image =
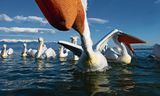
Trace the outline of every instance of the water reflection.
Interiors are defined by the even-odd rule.
[[[83,91],[89,95],[90,96],[94,96],[101,95],[99,96],[106,94],[107,96],[107,94],[112,92],[112,90],[110,88],[109,83],[110,83],[107,75],[105,74],[107,73],[86,73],[88,74],[83,74],[75,76],[75,80],[80,81],[79,83],[82,84]]]
[[[154,59],[150,58],[147,59],[143,54],[139,53],[136,56],[136,63],[135,61],[130,65],[116,64],[108,63],[112,66],[107,72],[101,73],[95,73],[77,74],[73,74],[75,66],[73,62],[69,57],[67,61],[65,59],[59,60],[58,58],[51,60],[35,60],[35,58],[23,58],[18,55],[14,55],[13,57],[4,59],[0,58],[0,64],[1,62],[0,71],[0,96],[57,96],[116,96],[154,96],[159,96],[160,94],[159,89],[160,91],[160,69],[159,71],[160,66],[159,61],[155,61]]]
[[[133,93],[131,92],[135,90],[133,90],[136,86],[136,84],[134,78],[134,70],[132,70],[132,67],[134,66],[129,66],[122,65],[118,66],[113,66],[116,67],[109,72],[111,72],[110,75],[109,80],[110,78],[110,84],[111,88],[114,93],[115,94],[120,95],[124,94]]]
[[[67,58],[58,58],[60,62],[63,62],[67,61]]]
[[[27,64],[27,58],[26,57],[22,57],[22,64]]]
[[[44,63],[44,61],[42,60],[36,60],[36,62],[35,62],[37,66],[37,70],[39,71],[43,71],[45,66]]]
[[[6,64],[8,60],[6,57],[5,59],[1,58],[2,64]]]

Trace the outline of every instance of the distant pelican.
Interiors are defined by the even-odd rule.
[[[78,36],[72,36],[71,39],[71,43],[76,44],[77,46]],[[79,57],[77,55],[73,55],[73,60],[76,60],[74,61],[79,60]],[[74,53],[73,52],[73,54],[74,54]]]
[[[23,45],[23,49],[21,55],[22,57],[26,57],[27,55],[27,50],[28,52],[27,48],[27,44],[25,42]]]
[[[30,48],[27,52],[28,55],[34,58],[39,59],[51,58],[55,58],[56,54],[54,50],[51,48],[47,48],[45,44],[44,45],[44,40],[41,36],[39,39],[38,37],[38,48],[36,49],[32,49]]]
[[[69,50],[65,48],[63,47],[65,46],[60,45],[59,50],[59,58],[66,58],[68,55]]]
[[[7,50],[7,45],[5,44],[3,44],[3,48],[1,52],[1,56],[2,58],[6,58],[11,55],[12,55],[14,51],[12,50],[14,49],[10,48]]]
[[[44,43],[44,39],[43,38],[39,38],[38,40],[39,44],[37,52],[35,57],[38,59],[51,58],[55,58],[56,56],[56,55],[55,51],[51,48],[47,48],[45,44]]]

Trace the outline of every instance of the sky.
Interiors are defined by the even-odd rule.
[[[160,42],[160,0],[88,0],[88,6],[87,15],[91,31],[91,36],[94,43],[95,43],[105,35],[115,28],[122,30],[124,32],[132,35],[142,39],[146,41],[148,45],[154,44]],[[58,30],[54,28],[48,23],[37,5],[36,6],[35,0],[0,0],[0,40],[4,39],[27,40],[34,40],[38,38],[39,37],[43,37],[47,41],[52,41],[65,40],[70,41],[70,37],[75,35],[79,36],[79,35],[76,31],[72,29],[73,30],[63,32]]]

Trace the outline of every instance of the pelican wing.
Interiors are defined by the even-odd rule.
[[[75,44],[65,41],[58,41],[58,44],[63,45],[63,46],[71,51],[76,55],[80,57],[82,53],[83,50],[81,46]]]
[[[99,51],[102,52],[102,51],[105,47],[108,42],[112,37],[115,33],[119,32],[119,30],[117,29],[115,29],[106,35],[94,45],[94,48]]]
[[[55,58],[56,57],[56,53],[52,48],[48,48],[45,52],[46,58]]]
[[[117,60],[119,55],[113,48],[107,48],[107,49],[104,54],[107,59],[112,60]]]
[[[37,50],[33,49],[29,49],[28,52],[27,52],[29,56],[34,57],[35,57],[35,56],[37,52]]]

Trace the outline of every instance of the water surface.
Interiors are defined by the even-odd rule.
[[[109,63],[111,67],[108,71],[101,73],[74,74],[73,69],[74,71],[75,63],[71,59],[71,55],[65,60],[61,60],[57,58],[50,60],[36,60],[33,58],[23,58],[20,56],[22,48],[22,43],[8,43],[8,46],[13,48],[16,51],[12,57],[5,59],[0,58],[0,96],[160,96],[160,62],[155,60],[149,56],[152,50],[136,50],[135,55],[132,61],[132,64],[128,65],[121,64]],[[32,48],[36,48],[36,43],[28,43],[28,47]],[[54,48],[57,49],[58,46],[52,43],[49,43],[46,45]]]

